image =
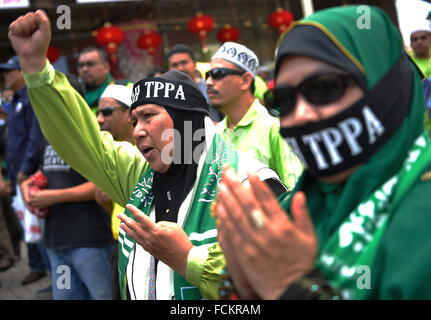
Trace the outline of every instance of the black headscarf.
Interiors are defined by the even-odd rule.
[[[165,173],[155,172],[153,182],[154,201],[155,205],[156,221],[166,221],[177,222],[179,208],[191,190],[196,179],[199,156],[192,157],[195,152],[199,155],[202,153],[205,140],[204,127],[204,118],[209,115],[209,107],[202,93],[195,83],[184,73],[177,71],[170,71],[158,77],[144,79],[134,84],[131,110],[145,104],[153,104],[164,106],[172,119],[175,131],[181,134],[174,136],[174,161]],[[195,135],[197,130],[202,130],[202,134]]]

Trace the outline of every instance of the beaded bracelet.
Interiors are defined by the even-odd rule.
[[[279,300],[341,300],[341,295],[339,291],[332,287],[330,285],[325,279],[320,271],[316,269],[310,272],[290,285],[286,291],[279,297]],[[233,282],[226,268],[221,272],[221,284],[219,288],[219,300],[240,300],[234,286]]]
[[[227,269],[223,269],[221,273],[221,283],[219,289],[219,299],[222,300],[239,300],[238,294],[237,293],[234,287],[233,281],[232,280]]]
[[[341,295],[339,291],[334,288],[327,282],[322,273],[319,270],[315,269],[310,272],[290,285],[287,289],[279,298],[279,300],[341,300]]]

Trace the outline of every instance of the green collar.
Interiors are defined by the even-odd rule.
[[[85,95],[85,99],[88,104],[91,108],[97,108],[100,97],[103,93],[106,88],[112,81],[112,77],[110,73],[108,73],[105,81],[101,86],[94,90],[88,91],[87,91]]]
[[[255,99],[250,107],[246,113],[241,119],[237,125],[232,129],[235,130],[240,127],[245,127],[250,125],[254,121],[258,114],[258,109],[260,105],[258,99]],[[227,120],[227,116],[222,120],[222,124],[224,127],[224,131],[229,130]]]

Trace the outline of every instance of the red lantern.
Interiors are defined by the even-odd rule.
[[[214,26],[214,21],[212,17],[208,15],[204,15],[201,13],[197,13],[197,15],[189,20],[188,27],[189,31],[193,33],[197,33],[202,40],[207,38],[208,32],[212,30]]]
[[[221,29],[217,32],[217,39],[222,43],[226,42],[231,41],[235,42],[236,41],[239,39],[240,33],[238,29],[228,24]]]
[[[53,63],[58,59],[60,55],[60,51],[59,49],[55,47],[50,45],[48,48],[47,55],[48,60],[52,63]]]
[[[269,25],[274,28],[278,30],[280,33],[287,29],[294,19],[292,13],[288,11],[281,8],[277,8],[277,10],[271,14],[268,20]]]
[[[151,30],[152,31],[147,30],[138,38],[137,45],[139,48],[147,50],[149,54],[154,55],[155,55],[162,41],[162,39],[160,35],[157,31]]]
[[[97,30],[96,40],[98,44],[105,46],[106,46],[111,43],[117,44],[117,45],[123,42],[124,38],[124,33],[119,27],[111,25],[110,23],[106,23],[105,25]]]
[[[109,55],[114,54],[116,54],[118,49],[118,45],[116,43],[110,42],[106,47],[106,51]]]

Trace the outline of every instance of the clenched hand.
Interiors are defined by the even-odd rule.
[[[47,51],[51,37],[50,21],[45,12],[41,10],[37,10],[36,12],[30,12],[25,15],[21,16],[9,25],[9,33],[8,35],[12,46],[19,58],[21,67],[24,73],[28,73],[37,72],[43,70],[46,62]]]

